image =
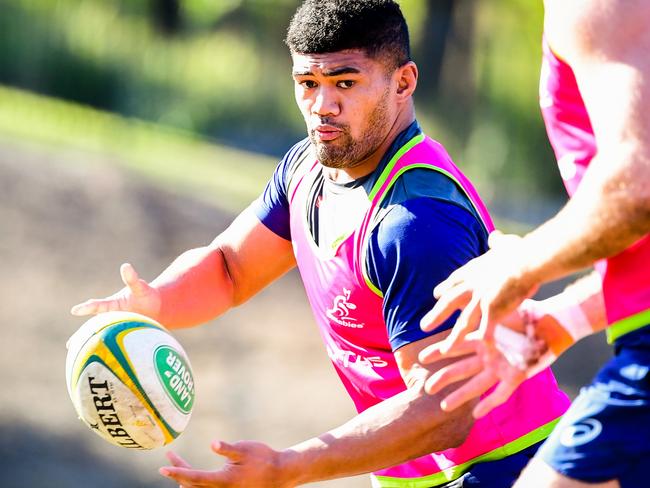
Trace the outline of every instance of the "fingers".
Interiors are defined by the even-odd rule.
[[[128,290],[123,290],[109,297],[101,299],[90,299],[73,306],[70,311],[71,315],[82,316],[112,311],[127,310],[125,291],[129,291],[134,296],[141,296],[148,292],[150,288],[147,282],[141,279],[132,265],[128,263],[124,263],[120,268],[120,272],[121,278]]]
[[[502,242],[504,235],[501,231],[497,230],[495,230],[489,234],[488,239],[488,246],[491,248],[498,247]]]
[[[478,419],[484,416],[492,410],[506,401],[512,394],[521,382],[501,381],[492,393],[480,401],[473,410],[473,416]]]
[[[480,372],[466,383],[443,399],[441,403],[442,410],[449,412],[459,407],[465,403],[475,398],[479,397],[490,388],[498,381],[493,372],[486,370],[481,370],[483,366],[479,366],[478,370]]]
[[[486,345],[490,345],[494,343],[494,329],[496,325],[493,323],[492,316],[489,309],[478,304],[477,308],[478,316],[474,316],[473,319],[471,330],[475,331],[475,337],[482,339]]]
[[[442,353],[446,355],[453,349],[457,348],[468,333],[473,332],[478,326],[481,315],[478,300],[474,299],[471,299],[470,303],[464,307],[459,317],[447,338],[442,341],[440,349]]]
[[[464,281],[464,276],[466,272],[467,267],[470,266],[473,260],[468,263],[452,272],[446,279],[437,285],[434,289],[433,293],[435,298],[439,298],[449,291],[451,289],[463,281]]]
[[[174,452],[170,451],[166,453],[166,456],[172,464],[172,465],[176,467],[180,467],[188,469],[192,469],[192,466],[180,456]]]
[[[97,300],[89,300],[73,306],[70,310],[70,313],[75,316],[82,316],[89,315],[97,313],[97,303],[96,305]]]
[[[123,282],[131,291],[135,295],[142,295],[148,290],[149,286],[147,282],[141,279],[133,266],[129,263],[123,263],[120,268],[120,274]]]
[[[96,314],[111,311],[118,311],[122,309],[120,301],[119,292],[111,297],[100,299],[90,299],[75,305],[70,310],[71,315],[82,316]],[[133,267],[129,264],[123,264],[120,269],[121,276],[124,283],[129,289],[133,290],[133,287],[138,287],[138,283],[139,278]]]
[[[473,376],[479,373],[482,368],[482,363],[479,357],[475,355],[469,358],[460,360],[437,371],[428,378],[425,384],[425,391],[430,394],[434,394],[451,384]]]
[[[488,244],[491,249],[497,247],[513,243],[521,239],[521,237],[517,235],[513,234],[505,234],[498,230],[494,230],[488,237]]]
[[[454,349],[447,354],[443,355],[441,348],[443,344],[440,342],[430,345],[421,350],[418,356],[419,362],[423,364],[430,364],[442,359],[447,358],[461,356],[469,354],[475,351],[477,346],[475,342],[476,341],[468,340],[469,335]]]
[[[197,470],[180,467],[165,466],[159,469],[159,473],[163,476],[170,478],[184,487],[193,487],[210,486],[214,487],[225,486],[216,479],[213,473],[206,471]]]
[[[431,310],[421,320],[420,325],[423,331],[428,332],[432,331],[452,314],[456,310],[464,307],[471,300],[471,292],[462,287],[457,287],[442,295]]]
[[[223,441],[214,441],[211,445],[212,450],[217,454],[221,455],[226,457],[232,461],[236,462],[240,461],[243,457],[243,451],[234,445],[227,443]]]
[[[76,316],[82,316],[101,313],[109,311],[114,311],[121,310],[121,306],[119,300],[111,298],[107,299],[91,299],[76,305],[71,308],[70,313]]]

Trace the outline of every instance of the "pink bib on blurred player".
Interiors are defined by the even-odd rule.
[[[441,145],[421,134],[404,145],[387,165],[369,195],[366,212],[355,230],[333,251],[328,253],[317,247],[308,227],[307,218],[309,191],[320,169],[317,161],[303,163],[294,176],[290,188],[291,233],[295,256],[314,315],[332,363],[359,412],[406,390],[392,351],[383,317],[381,292],[367,278],[364,267],[367,238],[375,223],[376,212],[385,195],[403,172],[416,168],[426,168],[443,173],[462,188],[473,204],[488,232],[494,229],[487,211],[473,187],[453,163]],[[475,423],[466,441],[459,447],[428,455],[392,468],[382,470],[371,475],[374,487],[430,488],[458,478],[476,462],[494,461],[515,453],[545,438],[569,405],[568,398],[560,391],[549,369],[522,384],[506,403]]]
[[[556,155],[561,174],[569,195],[573,195],[577,189],[588,166],[597,151],[595,138],[588,113],[579,90],[573,71],[567,63],[556,56],[545,41],[540,87],[540,104],[548,135]],[[610,343],[627,333],[650,324],[650,233],[617,256],[597,262],[596,267],[602,278],[602,285],[608,321],[610,326],[607,331]]]

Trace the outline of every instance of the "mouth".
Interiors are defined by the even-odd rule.
[[[324,142],[333,140],[339,137],[343,133],[342,129],[329,125],[325,125],[321,124],[314,128],[313,133],[317,139]]]

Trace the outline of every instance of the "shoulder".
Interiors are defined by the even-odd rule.
[[[393,205],[372,232],[367,246],[366,271],[371,282],[383,294],[383,312],[389,338],[393,350],[428,336],[419,327],[420,320],[435,304],[432,290],[456,269],[487,250],[487,234],[477,218],[464,208],[449,202],[424,197],[412,199]],[[450,328],[456,316],[439,326],[436,332]]]
[[[457,182],[443,173],[430,168],[415,168],[406,172],[398,178],[394,185],[388,192],[381,204],[376,221],[383,220],[388,214],[392,213],[389,222],[394,222],[407,207],[414,211],[425,213],[427,218],[431,218],[431,214],[434,207],[438,210],[446,205],[463,209],[477,220],[481,222],[471,200]],[[462,211],[457,215],[463,215]]]
[[[252,210],[257,217],[265,226],[284,239],[290,240],[291,236],[290,229],[289,202],[289,186],[301,163],[306,160],[306,156],[310,151],[309,141],[305,139],[294,145],[285,155],[277,166],[272,176],[268,182],[263,192],[252,204]]]
[[[545,20],[544,24],[545,34],[550,44],[559,55],[571,63],[581,62],[588,59],[599,60],[623,60],[640,52],[646,52],[650,42],[650,3],[646,0],[584,0],[569,2],[562,0],[545,0]]]
[[[488,232],[474,213],[464,205],[449,200],[418,196],[387,206],[384,214],[373,230],[371,237],[383,254],[399,251],[400,255],[407,256],[415,254],[436,254],[448,260],[451,267],[456,260],[454,256],[459,256],[459,261],[463,261],[469,256],[476,256],[486,251]]]

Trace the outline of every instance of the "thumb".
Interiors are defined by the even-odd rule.
[[[212,450],[217,454],[227,457],[230,461],[236,462],[240,461],[243,457],[243,451],[239,448],[232,444],[227,443],[223,441],[214,441],[211,445]]]
[[[491,249],[494,248],[503,246],[508,244],[512,244],[520,240],[521,236],[514,234],[505,234],[499,230],[495,230],[489,234],[488,239],[488,244]]]
[[[490,248],[493,248],[498,246],[503,242],[505,235],[499,230],[495,230],[489,234],[488,239],[488,244]]]
[[[148,291],[149,287],[146,281],[142,280],[139,276],[134,267],[129,263],[123,263],[120,268],[120,272],[121,278],[123,282],[130,290],[134,295],[141,295]]]

